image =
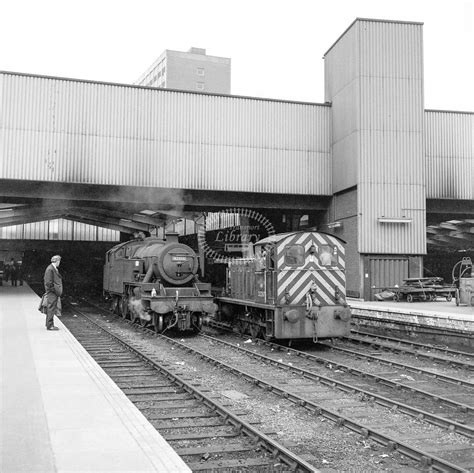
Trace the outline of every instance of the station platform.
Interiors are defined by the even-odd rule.
[[[464,305],[456,306],[454,299],[448,303],[444,298],[439,298],[435,301],[429,302],[419,302],[373,301],[361,301],[348,298],[347,302],[351,306],[354,316],[370,317],[374,319],[383,322],[389,319],[395,323],[400,323],[425,328],[449,331],[461,333],[465,333],[467,338],[474,336],[474,307]]]
[[[46,331],[45,316],[38,311],[39,297],[26,285],[15,287],[3,284],[0,288],[0,356],[1,360],[0,381],[1,396],[0,427],[1,431],[0,454],[0,471],[6,473],[25,472],[82,472],[86,473],[105,472],[143,473],[148,472],[187,472],[191,471],[170,446],[77,341],[56,316],[54,321],[59,331]]]

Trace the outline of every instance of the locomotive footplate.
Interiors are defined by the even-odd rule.
[[[349,308],[345,306],[321,306],[313,307],[308,311],[306,305],[274,305],[233,299],[219,296],[216,300],[220,307],[220,318],[224,321],[237,323],[239,330],[244,333],[249,333],[254,337],[262,335],[266,338],[287,339],[315,339],[339,336],[347,336],[350,331],[350,323],[351,313]]]

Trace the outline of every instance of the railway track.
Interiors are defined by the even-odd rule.
[[[71,318],[63,316],[63,322],[71,332],[112,379],[126,394],[172,446],[193,471],[255,471],[259,468],[263,471],[276,471],[313,472],[318,470],[306,461],[290,451],[235,413],[231,412],[222,404],[212,399],[205,387],[198,387],[179,374],[179,368],[163,361],[159,362],[146,353],[146,346],[135,346],[83,313],[76,307],[74,312],[81,313],[81,317]]]
[[[291,363],[292,368],[301,367],[301,373],[309,377],[317,377],[322,381],[344,391],[350,390],[371,398],[381,405],[389,406],[417,418],[422,418],[428,422],[465,436],[470,439],[474,438],[474,384],[451,376],[447,381],[432,377],[430,373],[418,372],[417,379],[403,373],[403,369],[392,369],[388,371],[376,363],[372,362],[362,366],[349,359],[344,363],[340,358],[327,356],[323,351],[309,350],[301,351],[258,340],[254,343],[266,345],[272,349],[268,357],[272,363],[277,358],[282,363]],[[280,355],[283,351],[285,355],[284,360]],[[296,366],[295,359],[299,362]]]
[[[347,342],[352,344],[366,346],[386,352],[404,354],[448,366],[451,368],[460,368],[474,371],[474,354],[469,352],[453,350],[452,349],[419,343],[401,339],[370,334],[363,332],[353,332],[351,336],[341,340],[343,343]]]
[[[327,419],[358,433],[365,439],[371,439],[416,461],[424,468],[430,468],[436,471],[468,471],[474,468],[472,453],[472,407],[439,396],[437,401],[432,400],[433,406],[442,406],[440,414],[427,411],[425,393],[415,392],[387,381],[386,377],[373,375],[345,367],[320,359],[313,355],[283,348],[283,357],[278,346],[266,342],[246,344],[253,349],[247,350],[241,338],[231,335],[229,341],[201,336],[179,341],[160,335],[158,339],[186,352],[185,365],[192,365],[197,357],[226,372],[231,373],[274,395],[278,395],[317,416]],[[424,410],[379,393],[379,387],[388,385],[390,392],[410,398],[421,396]],[[356,380],[340,379],[348,375]],[[321,373],[321,367],[332,375]],[[367,380],[374,384],[367,387]]]
[[[424,342],[428,340],[434,345],[438,344],[440,339],[452,345],[458,347],[462,350],[466,348],[472,350],[472,344],[466,338],[466,333],[460,329],[446,327],[441,330],[436,327],[432,327],[405,320],[396,320],[392,317],[383,317],[358,314],[354,318],[353,322],[356,328],[353,333],[362,333],[367,330],[366,334],[371,334],[375,337],[379,337],[379,333],[383,333],[382,337],[388,333],[396,334],[401,337],[405,337],[409,333],[418,339]]]
[[[271,345],[264,344],[253,346],[251,350],[237,345],[235,341],[227,342],[217,339],[203,341],[204,336],[186,340],[186,346],[180,347],[187,350],[191,348],[214,363],[219,359],[221,363],[233,366],[236,373],[263,387],[284,397],[360,434],[374,439],[387,446],[398,450],[414,459],[426,462],[436,469],[452,468],[456,471],[461,471],[465,468],[474,467],[472,444],[470,440],[473,436],[472,416],[461,414],[460,422],[454,421],[447,416],[434,415],[421,408],[412,406],[376,393],[372,390],[360,388],[357,382],[344,382],[322,374],[314,364],[314,359],[301,352],[299,357],[294,355],[296,350],[289,352],[284,349],[286,355],[291,352],[292,357],[284,356]],[[245,357],[260,361],[263,364],[243,373],[239,366],[248,366]],[[445,428],[433,427],[427,431],[426,422]],[[264,366],[265,379],[261,379],[259,374]],[[417,422],[413,422],[406,414],[414,417]],[[216,345],[224,346],[224,349],[216,349]],[[463,425],[468,419],[471,425]],[[234,354],[237,350],[242,356]],[[457,436],[453,432],[463,434]],[[301,385],[302,377],[305,382]]]

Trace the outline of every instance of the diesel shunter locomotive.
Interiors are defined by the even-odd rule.
[[[166,240],[150,237],[139,240],[132,240],[115,246],[107,252],[104,268],[103,290],[105,296],[111,299],[113,312],[144,325],[151,325],[156,332],[160,333],[172,328],[181,331],[200,330],[204,316],[212,316],[217,309],[211,294],[211,284],[200,282],[197,276],[198,266],[198,259],[192,248],[178,242],[177,234],[168,234]]]
[[[332,235],[319,232],[301,231],[270,236],[257,242],[254,247],[254,257],[233,259],[228,263],[226,289],[225,295],[216,299],[219,307],[218,316],[221,321],[236,325],[241,333],[248,333],[255,338],[260,337],[267,339],[314,339],[345,336],[350,332],[351,311],[346,302],[345,255],[344,241]]]

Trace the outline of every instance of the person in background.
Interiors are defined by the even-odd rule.
[[[4,270],[4,279],[6,283],[7,283],[10,277],[10,265],[7,263],[5,263]]]
[[[61,260],[61,255],[56,255],[51,258],[51,264],[46,269],[44,275],[44,285],[47,302],[46,321],[46,329],[49,330],[59,330],[54,324],[54,315],[58,313],[58,301],[62,294],[63,290],[62,277],[58,270]]]
[[[17,268],[18,274],[18,278],[20,286],[23,286],[23,280],[24,274],[23,272],[22,261],[19,261],[18,264]]]
[[[11,285],[13,286],[17,286],[18,274],[18,269],[16,264],[13,258],[12,257],[10,264],[10,273]]]

